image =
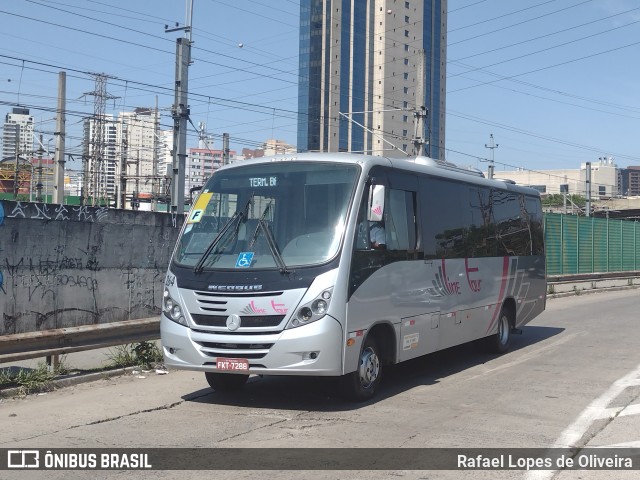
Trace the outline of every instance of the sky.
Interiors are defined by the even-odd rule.
[[[640,165],[640,145],[637,141],[640,118],[640,1],[630,0],[448,0],[446,160],[486,170],[487,160],[494,156],[497,171],[520,168],[536,170],[579,168],[581,163],[611,156],[618,166]],[[157,97],[162,128],[170,129],[175,75],[175,42],[182,32],[165,32],[165,27],[185,26],[186,0],[0,0],[0,116],[18,104],[29,108],[36,121],[35,131],[44,133],[44,143],[54,135],[58,72],[67,71],[67,152],[81,156],[81,120],[94,112],[95,73],[108,74],[106,114],[142,107],[155,107]],[[197,146],[196,128],[202,121],[214,139],[213,148],[220,148],[222,132],[231,134],[231,149],[256,148],[272,137],[295,145],[297,120],[299,1],[295,0],[193,0],[193,63],[189,69],[190,105],[189,147]],[[488,148],[491,134],[498,148]]]

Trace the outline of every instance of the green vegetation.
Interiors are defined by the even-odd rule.
[[[57,377],[74,373],[82,373],[97,372],[116,368],[137,367],[148,370],[162,366],[164,358],[161,351],[156,342],[143,341],[138,343],[115,346],[107,355],[109,360],[103,367],[82,371],[70,368],[65,364],[66,356],[62,356],[54,369],[43,362],[38,363],[37,368],[0,368],[0,396],[3,390],[17,388],[17,395],[20,396],[53,390],[54,386],[53,382]]]
[[[57,367],[53,369],[43,362],[39,363],[35,369],[23,368],[17,370],[5,368],[0,370],[0,390],[10,388],[18,388],[18,396],[25,396],[29,394],[53,390],[52,382],[57,376],[67,374],[69,370],[64,363],[64,361],[60,361]]]
[[[127,344],[114,347],[108,354],[111,367],[122,368],[133,366],[138,366],[145,369],[151,369],[163,362],[163,357],[162,353],[155,342],[144,341],[136,344]]]
[[[558,207],[564,205],[564,195],[560,194],[550,194],[542,197],[542,203],[543,207]],[[572,202],[575,206],[582,208],[586,205],[586,197],[579,195],[576,194],[572,195],[567,195],[567,204],[571,205]]]

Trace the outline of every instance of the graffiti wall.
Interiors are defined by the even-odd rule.
[[[119,321],[159,315],[164,276],[183,219],[164,213],[139,212],[92,207],[0,201],[0,335]]]

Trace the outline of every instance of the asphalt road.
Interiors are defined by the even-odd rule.
[[[575,296],[549,301],[546,312],[515,336],[511,352],[499,356],[479,352],[473,345],[464,345],[387,369],[380,396],[366,404],[347,404],[336,394],[333,379],[279,377],[264,378],[252,377],[242,393],[220,394],[209,389],[202,373],[174,371],[162,376],[153,373],[125,376],[76,386],[25,399],[5,400],[0,403],[0,448],[14,448],[285,447],[421,448],[426,447],[474,448],[517,448],[640,446],[640,292],[636,290]],[[206,473],[195,471],[25,471],[0,473],[0,478],[40,478],[44,479],[95,478],[199,479],[204,478],[376,478],[440,478],[609,479],[640,478],[640,472],[600,471],[425,471],[396,469],[389,471],[211,471]]]

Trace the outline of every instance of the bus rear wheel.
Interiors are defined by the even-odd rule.
[[[364,343],[360,355],[358,369],[354,372],[345,375],[340,378],[340,386],[343,396],[349,400],[362,402],[371,399],[375,394],[381,380],[382,372],[382,364],[379,352],[378,343],[374,337],[368,336]]]
[[[237,391],[243,388],[249,377],[249,375],[239,374],[229,374],[210,372],[205,372],[205,376],[208,383],[215,391],[224,392],[233,391]]]
[[[487,349],[491,352],[500,354],[505,353],[509,349],[511,341],[511,334],[512,322],[509,310],[503,307],[500,312],[498,320],[498,329],[496,333],[490,336],[485,338]]]

